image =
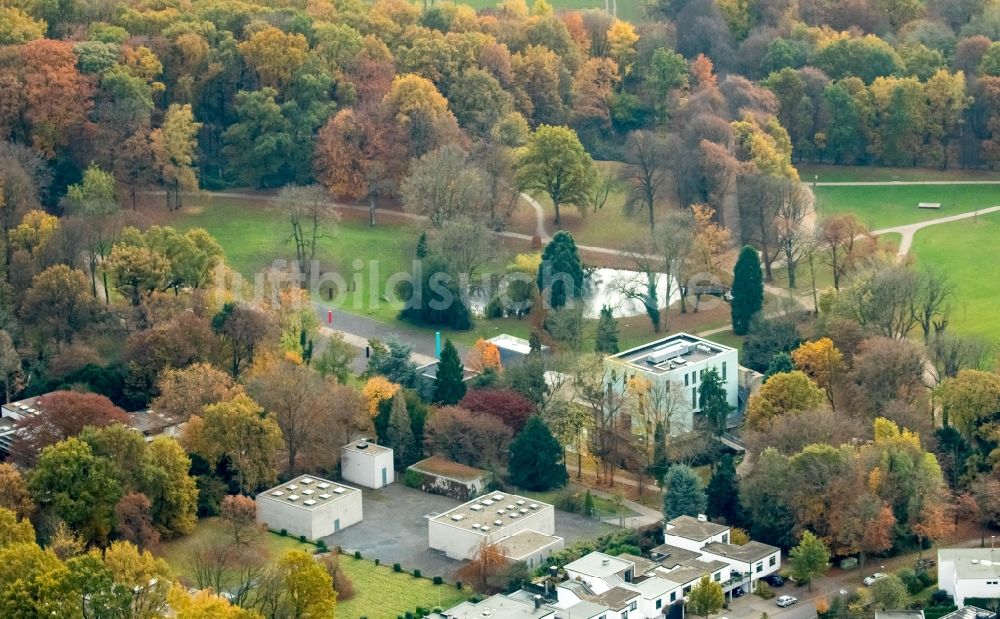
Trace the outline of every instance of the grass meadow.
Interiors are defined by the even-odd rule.
[[[417,578],[408,572],[395,573],[390,566],[380,566],[367,559],[356,559],[352,556],[342,556],[339,564],[354,585],[355,595],[349,600],[337,601],[336,616],[341,619],[357,619],[363,616],[373,619],[394,619],[408,610],[413,612],[418,605],[426,609],[440,606],[447,608],[467,599],[470,590],[459,591],[453,584],[434,585],[430,578]],[[162,544],[157,554],[167,561],[174,573],[186,586],[196,586],[192,568],[192,553],[210,540],[225,535],[217,517],[200,520],[194,532],[189,535]],[[263,537],[265,561],[275,561],[288,550],[304,550],[311,553],[316,547],[291,538],[268,532]]]
[[[897,185],[875,186],[820,186],[815,188],[818,214],[822,217],[847,213],[853,213],[867,227],[872,230],[914,223],[1000,205],[1000,184],[994,185]],[[941,203],[941,209],[920,209],[917,205],[922,202]]]

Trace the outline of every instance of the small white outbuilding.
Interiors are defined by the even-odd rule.
[[[392,449],[369,442],[365,439],[360,439],[343,446],[341,450],[341,477],[345,480],[366,487],[375,489],[382,488],[394,482],[394,454]]]
[[[363,516],[361,490],[339,483],[308,475],[302,475],[285,483],[258,494],[256,498],[256,521],[272,530],[279,531],[283,529],[295,537],[304,536],[310,540],[317,540],[361,521]]]

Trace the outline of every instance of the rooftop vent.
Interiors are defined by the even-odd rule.
[[[292,501],[297,501],[299,498],[299,496],[294,494],[287,496],[287,500]]]
[[[505,497],[501,494],[496,494],[492,496],[492,499],[495,501],[502,501],[504,498]]]
[[[520,515],[516,512],[512,512],[509,514],[509,518],[514,519],[515,519]]]
[[[515,508],[516,507],[512,504],[508,504],[506,507],[506,509],[510,510],[514,510]]]
[[[603,560],[602,558],[601,564],[602,566],[606,566],[610,563],[609,559],[605,558]]]
[[[21,410],[27,410],[30,408],[26,405],[22,404],[17,407]]]
[[[286,489],[290,491],[294,491],[298,489],[298,486],[293,484],[287,486]]]
[[[523,500],[517,500],[516,503],[519,507],[520,506],[525,504],[525,501]]]
[[[532,503],[528,506],[531,510],[535,510],[538,509],[539,505],[536,503]]]
[[[456,514],[451,516],[451,520],[455,521],[459,521],[464,520],[465,516],[461,514]]]
[[[341,487],[334,487],[332,491],[337,494],[343,494],[345,491],[345,489]]]
[[[484,532],[488,532],[490,529],[490,527],[485,525],[484,525],[480,527],[480,531]]]
[[[280,490],[276,490],[271,493],[273,497],[274,496],[282,496],[284,493]]]
[[[696,347],[697,350],[706,353],[711,353],[712,349],[708,346],[704,344],[698,344]]]
[[[470,510],[478,512],[483,510],[481,509],[483,509],[481,505],[478,504],[470,506]]]
[[[316,501],[312,499],[308,499],[303,502],[305,506],[311,506],[316,504]]]
[[[309,484],[313,483],[313,479],[308,477],[304,477],[299,481],[303,484]]]
[[[522,514],[526,514],[530,511],[529,510],[525,508],[522,508],[518,511]]]
[[[707,516],[703,514],[698,514],[697,519],[700,522],[708,522]]]
[[[324,493],[319,495],[319,498],[325,500],[331,498],[331,495],[329,494]]]
[[[653,352],[646,357],[646,362],[651,365],[657,365],[683,355],[689,354],[691,346],[688,342],[678,342],[665,348]]]
[[[309,495],[313,494],[315,491],[311,489],[306,489],[302,491],[302,494]]]
[[[487,500],[482,501],[482,505],[487,506],[491,506],[493,503],[493,501],[489,499],[485,499]]]
[[[318,486],[320,489],[324,489],[329,488],[330,484],[325,482],[322,482],[318,484]]]
[[[367,449],[368,445],[368,443],[363,441],[356,445],[357,449],[362,450]]]
[[[500,519],[496,520],[495,520],[493,524],[497,526],[502,526],[502,520],[498,520]]]
[[[473,523],[472,526],[473,529],[480,529],[480,527],[481,525],[477,523]]]

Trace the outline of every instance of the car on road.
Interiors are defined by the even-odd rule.
[[[770,574],[762,578],[767,584],[773,587],[780,587],[784,585],[785,579],[781,575],[774,573],[776,574]]]
[[[741,586],[734,589],[733,589],[731,593],[734,598],[742,597],[745,593],[742,587]]]
[[[784,608],[792,605],[797,603],[797,598],[792,596],[786,595],[782,595],[777,598],[776,603],[778,607]]]
[[[887,574],[879,572],[866,577],[863,580],[863,584],[870,587],[877,581],[886,577],[887,577]]]

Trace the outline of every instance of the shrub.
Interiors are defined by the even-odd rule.
[[[298,538],[301,543],[307,543],[307,539],[305,535],[300,535]]]
[[[375,565],[378,566],[380,565],[380,559],[376,558],[374,561]]]
[[[455,584],[457,590],[461,590],[463,589],[463,585],[462,581],[457,581]]]
[[[920,592],[924,587],[915,570],[908,568],[901,568],[896,573],[906,588],[910,595],[914,595]]]
[[[417,578],[420,578],[422,574],[420,569],[414,569],[413,572],[413,576]]]
[[[405,619],[414,619],[414,613],[411,611],[406,611],[405,614]]]
[[[401,572],[402,571],[401,567],[399,563],[394,563],[393,566],[393,571],[397,573]]]
[[[408,487],[416,489],[420,489],[423,481],[423,476],[420,472],[411,469],[407,469],[404,475],[404,484]]]
[[[287,529],[282,528],[279,532],[280,535],[284,537],[288,535],[288,533]]]
[[[328,550],[328,547],[326,541],[321,539],[317,543],[318,548],[319,550],[324,552]]]
[[[417,617],[422,617],[427,614],[427,610],[422,607],[418,606],[415,610],[415,613]]]
[[[354,558],[360,560],[362,557],[362,555],[360,551],[356,550],[354,553]]]
[[[763,599],[771,599],[775,595],[768,584],[762,580],[758,580],[757,583],[756,594]]]
[[[939,589],[932,594],[930,599],[933,606],[942,606],[951,604],[952,600],[951,595],[947,591]]]
[[[433,584],[435,585],[439,585],[443,584],[443,578],[440,576],[435,576],[433,579]]]
[[[916,572],[923,589],[935,584],[937,579],[935,574],[926,569],[921,569]]]

